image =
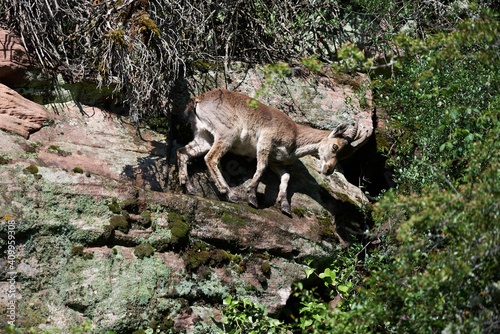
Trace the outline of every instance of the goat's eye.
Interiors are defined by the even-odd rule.
[[[332,147],[332,152],[336,152],[339,148],[340,147],[336,144],[333,144]]]

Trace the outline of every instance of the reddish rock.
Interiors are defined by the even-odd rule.
[[[10,85],[14,85],[22,80],[25,69],[30,65],[30,62],[25,49],[20,38],[9,31],[0,29],[0,82]]]
[[[164,165],[156,160],[166,155],[166,145],[160,142],[164,140],[164,136],[145,130],[141,132],[143,141],[135,137],[135,128],[114,115],[96,107],[68,103],[59,105],[53,105],[48,111],[54,124],[41,130],[29,139],[41,143],[37,149],[37,157],[46,167],[57,168],[71,171],[75,168],[82,168],[83,174],[76,174],[82,179],[89,179],[85,174],[91,175],[90,179],[95,176],[100,176],[119,181],[123,183],[123,180],[133,180],[135,185],[143,188],[155,190],[163,190],[165,180],[159,175]],[[150,157],[153,151],[155,156]],[[93,182],[91,179],[84,182]]]
[[[4,85],[0,84],[0,129],[20,135],[26,138],[28,138],[30,134],[39,130],[48,119],[47,113],[44,107],[24,98],[16,92]]]

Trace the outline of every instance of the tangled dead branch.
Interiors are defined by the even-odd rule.
[[[2,2],[0,13],[7,25],[19,34],[41,67],[48,73],[61,73],[69,83],[84,80],[94,81],[99,85],[113,86],[120,97],[129,107],[132,118],[136,121],[143,119],[146,115],[161,113],[168,109],[168,96],[177,78],[185,73],[193,62],[222,63],[237,59],[249,62],[272,62],[281,59],[296,58],[317,50],[307,45],[321,29],[303,29],[308,17],[317,11],[318,19],[325,19],[324,15],[335,16],[338,9],[335,1],[317,1],[328,6],[313,8],[308,1],[288,1],[281,3],[266,0],[223,2],[190,0],[186,1],[164,0],[11,0]],[[295,19],[304,16],[303,24]]]
[[[1,0],[0,5],[0,23],[20,35],[28,49],[46,73],[63,75],[68,82],[91,81],[101,86],[114,86],[116,96],[127,106],[134,121],[140,121],[148,116],[165,113],[169,107],[169,96],[178,78],[188,73],[194,64],[225,65],[230,61],[239,60],[249,63],[271,63],[279,61],[289,61],[313,55],[324,61],[336,61],[337,49],[346,42],[361,44],[363,49],[372,42],[363,33],[363,29],[373,36],[374,28],[396,16],[398,9],[393,4],[376,17],[365,8],[353,5],[348,1],[326,0],[287,0],[283,1],[255,0],[218,1],[208,0]],[[444,1],[423,1],[421,7],[415,7],[415,12],[422,16],[428,8],[441,11]],[[372,3],[393,3],[384,0]],[[359,22],[371,22],[365,27]],[[396,29],[386,29],[392,32]]]

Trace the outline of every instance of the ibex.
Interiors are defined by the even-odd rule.
[[[192,99],[188,102],[185,112],[191,124],[195,138],[188,144],[177,151],[180,184],[185,186],[188,193],[193,193],[194,188],[189,179],[187,165],[191,159],[206,154],[204,158],[210,174],[220,193],[227,196],[229,202],[236,202],[238,198],[226,182],[219,168],[219,161],[227,152],[257,158],[256,171],[247,189],[248,201],[254,207],[258,207],[256,192],[259,181],[268,165],[281,179],[277,200],[283,213],[290,215],[290,205],[287,198],[287,187],[290,176],[283,166],[291,164],[299,158],[308,155],[317,155],[321,161],[321,173],[330,175],[336,166],[338,159],[338,154],[352,142],[357,131],[357,123],[339,125],[333,131],[316,129],[296,123],[283,112],[254,100],[247,95],[223,89],[215,89]]]

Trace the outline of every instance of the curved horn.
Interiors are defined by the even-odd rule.
[[[329,138],[340,137],[346,130],[349,124],[347,123],[341,123],[330,133]]]
[[[357,136],[358,126],[358,122],[356,119],[352,122],[354,123],[349,124],[349,127],[344,131],[343,136],[349,143],[349,144],[353,142],[356,138]]]

